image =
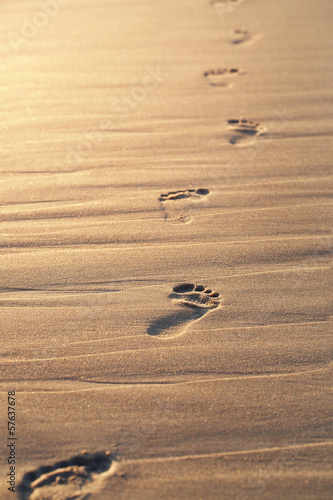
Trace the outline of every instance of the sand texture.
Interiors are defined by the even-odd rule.
[[[332,401],[329,397],[332,371],[331,269],[332,229],[333,42],[332,33],[333,3],[329,0],[50,0],[44,10],[36,0],[2,0],[0,10],[1,123],[0,172],[1,191],[0,316],[1,343],[0,371],[2,439],[0,499],[39,500],[257,500],[323,500],[332,498]],[[7,391],[16,391],[17,450],[15,495],[7,489]]]

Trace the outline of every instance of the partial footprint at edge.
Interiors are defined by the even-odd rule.
[[[245,0],[211,0],[211,4],[213,5],[224,4],[232,6],[236,6],[243,2]]]
[[[191,283],[183,283],[174,287],[172,292],[169,296],[173,301],[174,304],[181,307],[179,311],[155,321],[149,326],[147,333],[152,336],[160,336],[166,338],[172,338],[185,333],[194,323],[221,306],[221,301],[220,294],[211,290],[202,285],[198,285]]]
[[[188,201],[197,201],[201,200],[211,193],[209,190],[204,188],[200,188],[198,189],[191,189],[180,191],[170,192],[166,194],[162,194],[159,199],[165,211],[165,221],[171,223],[176,224],[183,223],[187,223],[191,222],[192,218],[187,214],[189,207]]]
[[[211,86],[216,86],[226,88],[231,88],[232,84],[231,80],[236,76],[241,74],[239,69],[235,68],[217,68],[219,69],[214,69],[206,71],[203,76],[207,79]]]
[[[237,6],[243,2],[243,0],[211,0],[211,4],[215,10],[217,15],[219,16],[221,20],[223,19],[225,14],[233,12],[233,11]]]
[[[101,482],[108,476],[113,475],[118,462],[115,457],[109,452],[102,452],[90,453],[85,452],[65,461],[61,461],[51,466],[43,466],[33,471],[26,473],[18,487],[18,496],[20,500],[86,500],[90,497],[90,493],[96,490]]]
[[[257,41],[262,38],[262,34],[258,33],[258,32],[241,29],[238,29],[234,30],[234,37],[232,41],[234,45],[246,44],[246,45],[255,43]]]
[[[232,119],[228,120],[229,128],[233,133],[229,140],[230,144],[244,146],[252,144],[256,138],[264,133],[267,129],[263,126],[258,123],[252,122],[242,118],[240,119]]]

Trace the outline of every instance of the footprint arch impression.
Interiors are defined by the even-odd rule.
[[[109,452],[100,452],[92,453],[83,452],[82,454],[75,456],[68,460],[61,461],[49,466],[42,466],[35,470],[25,474],[21,482],[18,486],[18,498],[21,500],[85,500],[90,498],[92,492],[98,490],[100,485],[106,477],[113,475],[118,463],[115,457]]]
[[[202,285],[198,285],[193,283],[182,283],[174,287],[172,292],[169,296],[177,308],[173,314],[160,318],[152,323],[148,328],[147,333],[152,336],[160,336],[166,338],[173,338],[185,333],[190,329],[192,325],[202,319],[203,317],[221,307],[221,299],[220,294]]]
[[[191,208],[192,202],[196,202],[205,199],[210,193],[209,189],[202,188],[194,189],[190,189],[171,192],[161,195],[159,199],[165,212],[165,221],[173,224],[186,223],[191,222],[192,218],[188,213]]]

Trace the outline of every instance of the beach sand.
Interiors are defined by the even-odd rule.
[[[333,6],[329,0],[250,0],[239,1],[182,0],[141,0],[51,0],[43,10],[34,0],[3,0],[1,4],[1,254],[0,313],[1,335],[1,420],[4,424],[3,451],[7,449],[7,392],[15,390],[15,489],[19,500],[117,499],[121,500],[186,499],[196,500],[329,499],[332,494],[332,406],[330,398],[332,330],[330,302],[331,204],[333,43],[331,33]],[[1,455],[1,499],[15,498],[4,478],[9,470],[7,450]]]

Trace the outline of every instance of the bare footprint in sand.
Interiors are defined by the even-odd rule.
[[[258,32],[241,29],[236,29],[234,32],[234,36],[232,42],[235,45],[245,44],[247,45],[255,43],[257,41],[262,38],[262,35]]]
[[[229,128],[233,133],[229,141],[231,145],[232,144],[242,146],[246,146],[252,144],[256,138],[264,133],[267,129],[263,126],[258,123],[252,122],[245,119],[228,119]]]
[[[238,5],[244,1],[245,0],[211,0],[211,4],[214,5],[224,4],[225,5],[235,6]]]
[[[234,10],[234,8],[243,2],[243,0],[211,0],[211,4],[220,18],[223,19],[225,14],[230,13]]]
[[[190,189],[182,191],[170,192],[166,194],[162,194],[159,199],[162,204],[163,208],[165,212],[165,221],[171,223],[175,224],[182,223],[187,223],[191,222],[192,218],[187,214],[188,209],[190,209],[189,202],[201,200],[211,193],[209,190],[204,188],[200,188],[198,189]]]
[[[33,471],[26,473],[18,487],[18,499],[23,500],[87,500],[90,496],[91,492],[96,490],[102,481],[109,475],[113,475],[117,462],[114,456],[109,452],[97,452],[93,454],[85,452],[68,460],[59,462],[51,466],[43,466]]]
[[[231,80],[236,76],[241,74],[239,69],[235,68],[220,68],[218,69],[214,69],[206,71],[203,75],[208,81],[212,86],[216,86],[226,88],[231,88],[232,84]]]
[[[166,338],[172,338],[185,333],[193,324],[209,313],[220,307],[221,303],[220,294],[211,290],[202,285],[198,285],[191,283],[183,283],[174,287],[172,292],[169,296],[173,301],[174,304],[181,307],[179,311],[155,321],[149,326],[147,333],[152,336],[160,336]]]

